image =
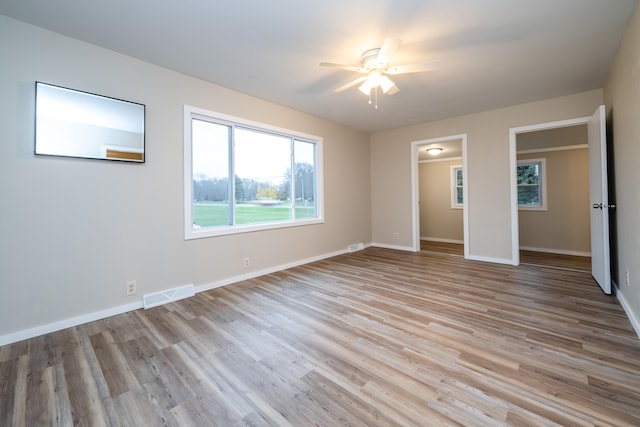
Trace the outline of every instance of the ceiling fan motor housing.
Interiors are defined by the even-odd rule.
[[[386,65],[381,63],[377,62],[378,55],[381,49],[382,48],[374,48],[366,51],[361,55],[361,62],[366,70],[370,71],[377,69],[381,69]]]

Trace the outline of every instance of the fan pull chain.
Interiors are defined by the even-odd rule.
[[[374,104],[374,108],[377,109],[378,109],[378,89],[377,87],[372,89],[369,92],[369,99],[368,104],[370,105]],[[371,92],[375,91],[374,94],[374,98],[375,104],[372,100]]]

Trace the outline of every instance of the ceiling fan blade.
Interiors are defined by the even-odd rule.
[[[349,65],[332,63],[326,62],[321,62],[319,65],[321,66],[340,69],[350,71],[354,71],[360,73],[365,73],[368,71],[367,70],[361,67]]]
[[[391,37],[387,37],[381,47],[376,59],[377,64],[382,64],[382,66],[386,66],[389,62],[401,44],[401,40],[396,38]]]
[[[402,74],[423,72],[432,71],[436,69],[439,62],[437,61],[429,61],[429,62],[413,64],[409,64],[394,66],[389,67],[385,72],[390,75],[395,75]]]
[[[339,87],[334,90],[334,92],[340,92],[348,89],[358,84],[367,80],[368,76],[362,76],[345,84],[345,85]]]

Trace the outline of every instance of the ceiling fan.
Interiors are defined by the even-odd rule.
[[[380,88],[384,94],[392,95],[399,92],[399,88],[393,83],[389,77],[395,75],[431,71],[435,68],[437,61],[433,61],[420,64],[411,64],[390,66],[390,62],[393,56],[401,44],[401,40],[393,37],[387,37],[381,47],[367,50],[361,55],[360,61],[363,66],[357,66],[324,62],[320,62],[320,66],[330,67],[349,71],[353,71],[363,75],[335,89],[334,92],[341,92],[359,84],[359,90],[369,96],[369,104],[372,104],[371,95],[374,94],[375,102],[375,108],[377,108],[377,102],[378,88]]]

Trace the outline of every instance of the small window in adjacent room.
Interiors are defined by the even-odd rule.
[[[185,129],[184,144],[185,238],[189,239],[319,223],[323,222],[322,163],[322,139],[317,137],[190,107],[185,105],[184,125]]]
[[[462,166],[451,166],[451,209],[462,209],[464,205],[463,202],[463,171]]]
[[[526,210],[546,210],[546,179],[545,175],[546,171],[545,159],[527,159],[517,161],[517,179],[518,205],[519,209]]]

